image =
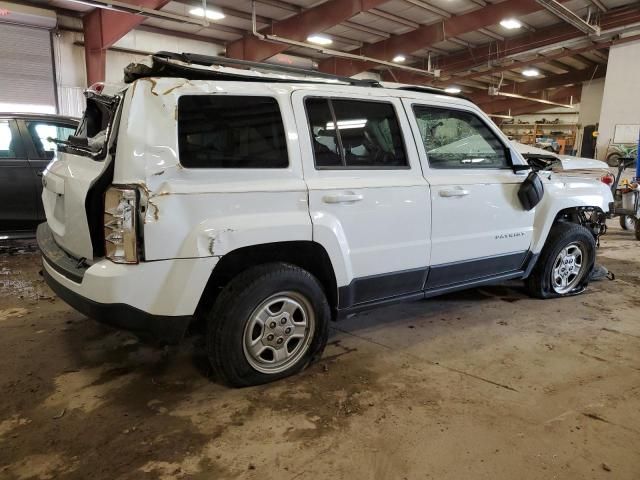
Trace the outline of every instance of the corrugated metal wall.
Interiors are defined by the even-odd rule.
[[[55,108],[54,74],[51,51],[50,31],[44,29],[14,25],[2,23],[0,27],[0,103],[15,105],[49,106]]]

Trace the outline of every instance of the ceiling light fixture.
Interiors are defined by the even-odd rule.
[[[406,61],[406,57],[400,53],[393,58],[393,62],[400,63],[402,63]]]
[[[225,18],[225,14],[219,11],[207,9],[206,12],[206,18],[210,20],[220,20]],[[197,7],[199,8],[194,8],[189,11],[191,15],[204,18],[205,16],[205,12],[203,8]]]
[[[523,75],[526,77],[534,77],[539,75],[540,74],[539,70],[533,68],[529,68],[522,71],[522,75]]]
[[[453,94],[457,94],[461,93],[461,89],[457,87],[447,87],[446,89],[445,87],[445,92],[448,93]]]
[[[322,45],[329,45],[333,43],[332,39],[326,36],[318,34],[314,34],[307,37],[307,41],[315,44]]]
[[[500,23],[501,26],[509,30],[511,30],[518,29],[522,27],[522,23],[518,20],[514,18],[509,18],[507,19],[503,19]]]

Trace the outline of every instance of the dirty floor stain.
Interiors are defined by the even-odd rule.
[[[158,349],[142,344],[129,334],[113,331],[81,316],[55,297],[42,281],[39,255],[26,243],[0,250],[0,480],[46,479],[137,480],[315,479],[385,480],[390,479],[546,479],[561,478],[637,480],[640,475],[640,244],[613,224],[599,252],[600,260],[619,280],[593,283],[585,295],[546,302],[528,298],[516,282],[368,312],[334,325],[324,358],[299,375],[271,385],[231,390],[211,379],[201,337],[191,334],[179,348]]]

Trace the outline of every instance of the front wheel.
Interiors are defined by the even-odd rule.
[[[527,289],[532,296],[540,298],[552,298],[571,295],[581,292],[589,282],[589,275],[594,266],[596,245],[593,234],[583,226],[571,223],[557,223],[551,230],[537,262],[531,274],[526,281]]]
[[[240,274],[223,289],[207,319],[207,353],[214,371],[229,385],[239,387],[263,384],[297,373],[321,355],[327,341],[330,309],[322,287],[316,278],[308,272],[293,265],[282,263],[273,263],[254,267]]]

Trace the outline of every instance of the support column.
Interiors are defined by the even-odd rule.
[[[97,82],[104,81],[106,70],[106,50],[134,28],[141,24],[145,20],[144,16],[97,8],[83,16],[83,26],[85,49],[85,56],[87,79],[87,85],[89,86]],[[160,9],[170,1],[168,0],[136,0],[127,3],[154,9]]]
[[[636,41],[612,46],[610,49],[599,123],[599,134],[597,142],[597,159],[605,160],[609,146],[614,140],[615,125],[640,125],[640,77],[640,41]],[[637,130],[633,137],[627,139],[630,145],[636,144]]]

